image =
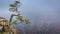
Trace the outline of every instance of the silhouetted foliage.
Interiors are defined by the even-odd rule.
[[[18,9],[20,6],[20,2],[19,1],[15,1],[15,2],[9,5],[10,6],[9,11],[16,12],[16,14],[11,14],[10,19],[9,20],[5,18],[2,18],[1,16],[0,21],[0,26],[4,26],[2,28],[3,34],[16,34],[16,30],[14,29],[13,29],[12,25],[15,24],[19,23],[18,22],[19,20],[21,24],[21,22],[26,22],[24,23],[29,24],[30,23],[30,19],[26,18],[25,18],[22,16],[21,15],[19,10]],[[16,19],[14,20],[12,20],[13,16],[16,16]]]

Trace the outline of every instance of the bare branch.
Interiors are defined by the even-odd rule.
[[[18,14],[12,14],[9,20],[9,22],[13,22],[12,21],[13,16],[18,16]]]

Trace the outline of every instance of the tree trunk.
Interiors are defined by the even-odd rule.
[[[9,22],[13,22],[12,21],[13,16],[18,16],[18,14],[12,14],[10,18]]]

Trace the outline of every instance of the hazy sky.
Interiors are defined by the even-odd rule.
[[[21,13],[24,17],[31,18],[31,22],[33,23],[30,23],[34,25],[35,22],[35,25],[38,24],[37,26],[41,25],[38,23],[48,22],[46,23],[56,22],[60,22],[59,19],[60,21],[60,0],[21,0],[21,2],[22,4],[20,8]],[[15,1],[13,0],[0,0],[0,16],[2,16],[8,18],[9,18],[9,17],[11,13],[9,11],[9,4],[13,3]],[[19,1],[20,1],[20,0],[19,0]]]
[[[59,11],[60,7],[60,0],[21,0],[22,5],[21,6],[21,11],[24,15],[26,13],[30,14],[28,13],[32,13],[41,14],[39,13],[44,14],[55,12],[58,12],[59,14],[60,9]],[[1,3],[0,8],[0,13],[2,13],[2,15],[0,16],[7,15],[8,14],[9,16],[8,12],[9,14],[9,4],[13,3],[14,0],[0,0],[0,5]],[[3,13],[4,13],[4,14],[3,15]]]

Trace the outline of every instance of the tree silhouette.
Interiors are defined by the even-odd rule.
[[[18,13],[19,14],[12,14],[10,20],[11,23],[13,16],[17,16],[21,14],[19,12],[18,9],[19,5],[20,7],[20,2],[19,1],[15,1],[15,3],[11,4],[10,5],[10,10],[9,8],[10,11]]]
[[[27,18],[23,18],[23,16],[21,16],[20,11],[18,9],[20,6],[20,2],[18,1],[13,2],[15,3],[10,4],[10,6],[9,10],[13,12],[16,12],[16,14],[12,14],[9,21],[10,23],[12,20],[13,16],[17,16],[17,19],[22,22],[26,21],[24,22],[29,23],[30,23],[30,20]],[[15,21],[17,22],[16,19]]]
[[[10,34],[13,33],[11,34],[16,34],[16,30],[14,29],[13,29],[12,25],[15,24],[19,23],[18,22],[19,20],[21,24],[21,22],[26,22],[24,23],[29,24],[30,23],[30,19],[26,18],[25,18],[21,15],[19,10],[18,9],[20,6],[20,2],[18,1],[13,1],[15,2],[9,5],[10,6],[9,11],[16,12],[16,14],[11,14],[10,19],[9,20],[5,18],[1,17],[0,18],[0,26],[3,26],[1,30],[2,30],[3,34],[7,33],[5,34],[9,33]],[[14,20],[12,21],[13,16],[16,16],[16,20]]]

